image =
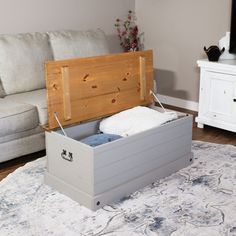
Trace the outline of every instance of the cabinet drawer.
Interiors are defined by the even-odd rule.
[[[235,103],[236,95],[236,76],[222,73],[218,73],[210,71],[205,71],[204,76],[204,81],[202,85],[202,90],[204,91],[202,94],[202,100],[203,104],[202,106],[202,110],[205,116],[223,121],[236,123],[236,101]]]

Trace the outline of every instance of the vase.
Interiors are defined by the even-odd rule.
[[[236,55],[234,54],[229,53],[230,36],[230,32],[226,32],[226,35],[219,40],[219,47],[220,49],[225,48],[225,50],[220,57],[221,60],[231,60],[236,59]]]
[[[214,45],[210,46],[207,50],[205,46],[204,49],[204,50],[207,55],[208,59],[210,60],[208,61],[218,61],[219,59],[219,58],[223,52],[224,52],[225,48],[223,48],[220,50],[218,46]]]

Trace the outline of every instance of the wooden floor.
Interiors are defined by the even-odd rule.
[[[222,144],[228,144],[235,145],[236,147],[236,133],[231,132],[211,127],[207,126],[206,126],[202,129],[197,128],[196,124],[197,123],[193,122],[193,140],[198,140]],[[41,151],[41,152],[36,153],[15,159],[4,163],[0,163],[0,180],[1,180],[7,176],[8,174],[12,172],[19,167],[30,161],[32,161],[40,157],[46,156],[45,155],[45,151]],[[165,107],[173,109],[194,115],[194,119],[197,114],[196,112],[191,111],[184,109],[177,108],[169,106],[165,106]]]

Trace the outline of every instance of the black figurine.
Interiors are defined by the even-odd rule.
[[[205,51],[208,57],[209,61],[218,61],[220,56],[221,56],[221,55],[225,50],[224,46],[220,51],[220,48],[218,46],[214,45],[213,45],[211,46],[207,49],[205,48],[207,47],[204,47],[204,51]]]

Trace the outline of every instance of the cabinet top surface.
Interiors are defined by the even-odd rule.
[[[218,62],[214,62],[210,61],[207,59],[200,59],[202,60],[198,60],[197,63],[199,67],[207,67],[219,69],[220,68],[227,68],[234,69],[236,72],[236,60],[219,60]]]

